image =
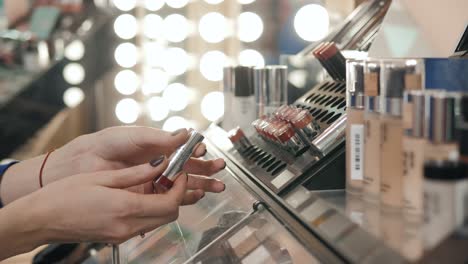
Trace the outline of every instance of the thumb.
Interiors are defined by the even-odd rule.
[[[101,178],[99,184],[107,187],[114,188],[123,189],[143,184],[151,181],[162,174],[168,165],[167,157],[163,156],[159,159],[164,159],[158,163],[161,163],[154,167],[150,163],[135,166],[119,170],[103,172],[104,173],[103,177],[95,177],[97,178]],[[155,164],[154,162],[151,163]]]

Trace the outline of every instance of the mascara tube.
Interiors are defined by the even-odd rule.
[[[196,131],[192,131],[188,140],[185,144],[179,147],[174,153],[171,158],[168,166],[161,176],[154,180],[153,183],[154,188],[158,193],[162,191],[163,192],[168,190],[172,187],[175,180],[178,175],[182,170],[185,164],[192,155],[196,147],[200,143],[204,140],[204,136]]]

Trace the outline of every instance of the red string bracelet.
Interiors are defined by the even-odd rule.
[[[54,150],[50,151],[46,154],[46,155],[41,166],[39,174],[39,180],[40,188],[44,187],[43,186],[43,170],[45,166],[47,160],[49,156]]]

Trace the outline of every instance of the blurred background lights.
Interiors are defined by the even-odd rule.
[[[323,6],[316,4],[310,4],[300,8],[296,14],[294,20],[294,27],[298,35],[303,39],[307,41],[317,41],[322,39],[328,34],[329,28],[329,17],[328,12]]]
[[[243,66],[250,66],[261,67],[265,66],[265,61],[262,55],[258,51],[251,49],[248,49],[241,51],[238,57],[239,64]]]
[[[114,30],[117,36],[123,39],[130,39],[135,37],[137,33],[137,29],[138,27],[136,18],[132,15],[128,14],[122,14],[115,19],[114,24]]]
[[[174,8],[181,8],[187,5],[189,1],[190,0],[166,0],[166,4],[171,7]],[[162,0],[153,0],[156,1],[164,1]]]
[[[188,89],[185,85],[178,83],[172,83],[174,84],[171,84],[164,90],[163,95],[163,99],[168,103],[169,107],[170,110],[175,111],[179,111],[183,110],[187,107],[189,99],[189,93]]]
[[[172,116],[166,120],[163,126],[163,130],[167,131],[172,132],[178,129],[182,128],[186,128],[191,127],[191,123],[184,118],[179,116]]]
[[[161,121],[168,117],[169,112],[169,108],[167,103],[166,102],[163,98],[159,97],[156,96],[151,98],[147,101],[146,106],[148,113],[150,117],[153,121]]]
[[[241,41],[246,42],[252,42],[257,40],[262,34],[264,28],[262,19],[255,13],[251,12],[244,12],[239,15],[238,20],[238,36]]]
[[[288,74],[288,81],[292,84],[297,87],[302,88],[306,85],[307,77],[307,71],[303,70],[294,70]]]
[[[215,92],[211,92],[204,96],[204,97],[201,103],[201,111],[204,117],[208,120],[213,122],[214,121],[222,117],[224,113],[224,96],[222,92],[216,91]]]
[[[224,40],[226,36],[227,29],[228,27],[226,18],[221,14],[216,12],[212,12],[205,15],[200,19],[199,26],[199,31],[202,38],[206,41],[210,43],[218,43]]]
[[[138,119],[140,112],[140,107],[138,103],[133,99],[129,98],[125,98],[127,99],[123,99],[118,102],[115,109],[115,113],[118,119],[123,123],[129,124],[133,123]]]
[[[137,61],[138,53],[137,48],[134,44],[130,43],[122,43],[116,48],[114,56],[117,63],[122,67],[126,68],[130,68],[136,65]]]
[[[77,85],[82,83],[85,78],[85,71],[84,67],[80,64],[76,63],[69,63],[64,67],[63,72],[63,76],[66,82],[73,85]]]
[[[205,0],[206,3],[216,5],[214,4],[218,4],[224,1],[225,0]]]
[[[238,0],[238,3],[246,5],[247,4],[249,4],[255,2],[255,0]]]
[[[136,92],[139,86],[140,82],[139,78],[135,72],[130,70],[124,70],[119,72],[116,76],[114,80],[114,85],[117,91],[122,94],[125,95],[130,95]]]
[[[213,81],[218,81],[222,80],[223,76],[223,68],[227,61],[227,57],[223,52],[219,51],[209,51],[202,56],[200,60],[200,71],[204,77],[208,80]]]
[[[153,14],[149,14],[144,17],[143,22],[143,31],[145,36],[151,39],[155,39],[164,37],[163,24],[163,20],[159,15]]]
[[[172,14],[168,16],[163,20],[163,24],[164,36],[168,41],[177,43],[182,41],[186,39],[188,34],[189,28],[189,24],[186,18],[183,16],[179,14]]]
[[[122,11],[129,11],[135,8],[136,6],[136,0],[113,0],[113,4],[114,4],[116,8]],[[158,0],[152,0],[155,1],[160,1]]]
[[[145,79],[144,83],[142,87],[142,91],[144,95],[148,95],[158,93],[160,93],[167,87],[169,80],[167,73],[160,69],[154,68],[150,69],[145,70]]]
[[[146,9],[150,11],[157,11],[161,9],[164,6],[165,2],[166,1],[160,0],[145,0],[144,3]]]
[[[80,40],[74,40],[66,47],[65,52],[65,57],[70,60],[75,61],[81,60],[84,56],[85,52],[85,47],[82,41]]]
[[[165,71],[170,75],[176,76],[181,75],[186,72],[189,64],[189,59],[188,55],[185,50],[184,50],[180,48],[173,47],[175,48],[169,48],[164,54],[163,60],[164,66]]]
[[[148,65],[152,67],[163,67],[164,65],[162,57],[163,58],[164,58],[165,50],[164,46],[160,44],[157,42],[148,42],[144,44],[145,59]]]
[[[84,100],[85,96],[84,92],[80,88],[76,87],[71,87],[66,90],[63,95],[63,100],[66,106],[70,108],[73,108],[77,106]]]

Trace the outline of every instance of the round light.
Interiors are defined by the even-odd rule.
[[[165,52],[163,60],[164,66],[165,71],[170,75],[177,76],[182,74],[186,72],[189,64],[189,58],[187,54],[184,49],[178,48],[170,48]]]
[[[225,66],[227,59],[226,55],[220,51],[209,51],[202,56],[200,60],[200,71],[205,78],[211,81],[218,81],[222,80],[223,76],[223,67]]]
[[[163,7],[165,2],[161,0],[145,0],[144,4],[146,9],[150,11],[157,11],[161,9]]]
[[[85,78],[85,71],[84,67],[80,64],[76,63],[71,63],[67,65],[66,65],[63,70],[63,76],[66,82],[73,85],[77,85],[81,83],[82,83]]]
[[[134,99],[126,98],[118,102],[115,109],[115,113],[118,119],[122,122],[128,124],[134,123],[138,118],[140,113],[140,106]]]
[[[167,87],[169,79],[167,73],[160,69],[149,69],[145,71],[145,81],[142,87],[142,91],[144,95],[159,93],[161,92]]]
[[[122,38],[123,39],[130,39],[135,37],[137,33],[137,29],[138,27],[136,18],[132,15],[128,14],[122,14],[115,19],[114,24],[114,30],[118,37]]]
[[[130,68],[135,66],[137,62],[138,53],[137,48],[134,44],[130,43],[122,43],[116,48],[114,56],[116,61],[121,67]]]
[[[153,97],[148,100],[146,104],[147,110],[150,116],[153,121],[161,121],[168,117],[169,111],[169,107],[168,105],[163,98],[159,97]]]
[[[302,88],[306,85],[307,79],[307,71],[303,70],[294,70],[288,74],[288,81],[298,88]]]
[[[253,3],[255,0],[238,0],[238,3],[245,5]]]
[[[159,16],[155,14],[149,14],[144,17],[143,24],[143,31],[146,37],[153,39],[162,38],[164,34],[163,30],[163,19]],[[156,1],[154,2],[158,2],[160,1]]]
[[[171,7],[174,8],[181,8],[188,4],[189,0],[166,0],[166,4]],[[161,0],[153,0],[156,1],[163,1]]]
[[[204,117],[210,121],[214,121],[219,119],[220,118],[224,115],[224,96],[222,92],[215,91],[217,92],[211,92],[206,95],[203,99],[201,103],[201,111]]]
[[[164,19],[163,24],[164,35],[167,40],[171,42],[180,42],[186,39],[188,35],[189,27],[189,25],[187,19],[183,16],[179,14],[171,14]]]
[[[212,12],[205,15],[200,19],[199,26],[199,31],[202,38],[206,41],[210,43],[219,43],[225,39],[228,26],[227,25],[227,21],[225,17],[221,14],[217,12]]]
[[[186,128],[190,127],[190,122],[188,122],[185,118],[178,116],[175,116],[168,118],[165,122],[162,129],[170,132],[172,132],[182,128]]]
[[[218,4],[224,1],[225,0],[205,0],[206,3],[211,4],[213,5]]]
[[[136,6],[136,0],[113,0],[113,4],[114,4],[116,8],[122,11],[129,11],[135,8]]]
[[[65,52],[65,57],[70,60],[75,61],[77,61],[83,58],[85,53],[85,47],[82,41],[80,40],[74,40],[66,47]]]
[[[252,42],[258,39],[262,35],[264,27],[262,19],[255,13],[249,12],[244,12],[239,15],[238,20],[238,36],[241,41],[246,42]]]
[[[84,100],[85,96],[84,92],[80,88],[76,87],[71,87],[66,90],[63,95],[63,100],[66,106],[70,108],[73,108],[77,106]]]
[[[179,111],[183,110],[187,107],[189,98],[189,92],[186,86],[182,84],[178,83],[174,83],[167,86],[163,93],[163,99],[168,103],[170,110],[175,111]]]
[[[265,61],[263,57],[258,51],[250,49],[246,49],[246,50],[241,51],[238,58],[239,62],[240,65],[245,66],[252,66],[261,67],[265,66]]]
[[[163,59],[165,55],[165,48],[160,44],[156,42],[149,42],[144,44],[144,46],[145,58],[148,65],[152,67],[162,67],[164,66]]]
[[[323,6],[316,4],[309,4],[299,9],[295,16],[294,21],[294,27],[298,35],[303,39],[307,41],[317,41],[323,39],[328,34],[329,28],[329,17],[328,12]]]
[[[114,85],[117,91],[120,93],[124,95],[130,95],[136,92],[140,83],[139,77],[137,75],[134,71],[128,70],[124,70],[119,72],[116,76],[114,80]]]

